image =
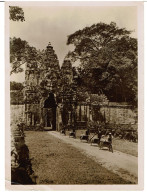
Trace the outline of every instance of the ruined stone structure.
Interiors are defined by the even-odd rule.
[[[131,125],[137,129],[137,112],[130,106],[126,105],[122,105],[114,103],[110,103],[107,98],[104,94],[91,94],[79,92],[77,96],[75,79],[73,73],[73,69],[69,58],[66,57],[60,70],[59,62],[51,44],[49,43],[45,51],[41,52],[41,60],[38,61],[33,58],[33,53],[31,58],[30,63],[26,64],[25,77],[25,122],[27,127],[33,127],[33,129],[39,128],[37,129],[54,130],[59,130],[64,126],[69,126],[77,129],[86,128],[89,121],[96,121],[99,123],[112,124]],[[83,97],[85,101],[80,101]],[[80,95],[82,97],[80,100]]]
[[[87,125],[87,122],[90,118],[90,106],[84,103],[80,103],[76,105],[77,101],[76,96],[76,87],[74,82],[72,66],[70,61],[66,57],[60,70],[58,59],[53,49],[50,42],[46,49],[42,54],[42,63],[39,63],[31,58],[29,64],[26,64],[25,79],[26,80],[25,85],[25,123],[28,128],[38,129],[42,128],[46,130],[59,130],[61,126],[65,125],[72,126],[76,125],[75,129],[76,128],[81,128],[83,124]]]
[[[56,128],[55,125],[56,121],[54,121],[54,127],[50,124],[49,120],[52,120],[53,114],[55,119],[55,109],[57,108],[51,108],[51,106],[48,107],[47,104],[45,106],[45,101],[47,101],[49,94],[56,94],[57,88],[58,90],[59,72],[60,68],[59,66],[59,62],[51,44],[49,43],[46,49],[42,54],[42,63],[38,63],[38,62],[32,59],[30,59],[30,63],[26,64],[25,77],[25,112],[26,124],[28,127],[33,126],[35,126],[39,128],[42,126],[45,128],[49,129]],[[52,96],[54,100],[54,95]]]
[[[131,105],[127,105],[126,103],[122,104],[124,103],[109,102],[109,104],[104,106],[101,106],[100,111],[103,117],[105,117],[105,122],[106,124],[110,124],[117,127],[118,126],[120,130],[120,124],[122,129],[126,129],[126,128],[131,130],[138,131],[138,115],[137,108],[132,107]]]

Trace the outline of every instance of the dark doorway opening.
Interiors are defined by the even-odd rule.
[[[45,119],[46,123],[45,125],[48,129],[55,130],[56,130],[56,108],[57,106],[54,95],[53,93],[49,93],[49,95],[47,99],[45,100],[44,104],[44,108],[46,113],[45,114]]]

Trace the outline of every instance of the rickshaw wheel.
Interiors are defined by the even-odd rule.
[[[110,150],[113,154],[113,149],[111,144],[109,147],[109,152]]]
[[[102,148],[102,142],[100,142],[99,147],[101,150]]]

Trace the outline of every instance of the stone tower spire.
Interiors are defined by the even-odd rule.
[[[55,53],[55,52],[50,42],[49,42],[48,46],[46,48],[44,56],[44,69],[46,72],[44,73],[45,77],[45,78],[47,81],[47,82],[51,83],[52,87],[52,89],[55,93],[57,91],[58,83],[60,75],[60,70],[59,61],[56,54]]]

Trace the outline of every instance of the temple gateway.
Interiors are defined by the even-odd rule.
[[[63,127],[75,129],[82,129],[86,128],[88,123],[93,121],[99,124],[127,125],[131,125],[133,128],[137,129],[137,113],[128,105],[109,102],[106,96],[102,93],[98,94],[81,94],[77,92],[76,82],[76,78],[69,58],[65,58],[61,68],[60,68],[58,59],[53,48],[50,43],[49,43],[45,50],[39,54],[40,58],[41,59],[37,60],[33,57],[33,52],[29,62],[26,64],[25,75],[25,123],[28,129],[41,130],[55,130],[59,131]]]

